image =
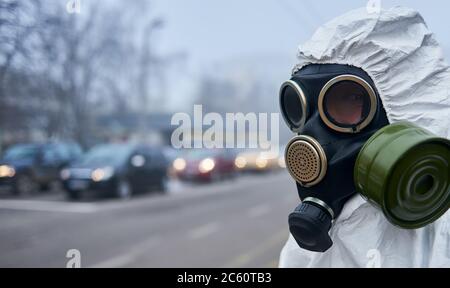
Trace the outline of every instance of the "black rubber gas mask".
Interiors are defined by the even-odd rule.
[[[356,159],[362,147],[371,136],[380,129],[389,124],[385,111],[371,78],[361,69],[352,66],[329,64],[311,64],[294,73],[291,79],[283,84],[280,90],[280,103],[283,116],[290,129],[299,135],[289,142],[286,148],[285,159],[288,170],[297,183],[299,196],[302,202],[289,217],[290,231],[301,248],[323,253],[333,245],[329,233],[333,222],[340,214],[344,205],[356,192],[353,177],[353,173]]]

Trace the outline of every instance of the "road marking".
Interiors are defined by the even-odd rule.
[[[193,240],[198,240],[198,239],[206,237],[218,231],[219,229],[219,224],[215,222],[212,222],[201,226],[191,230],[188,233],[188,237]]]
[[[0,209],[15,210],[20,210],[42,212],[48,212],[71,213],[82,213],[80,214],[93,213],[99,210],[96,205],[88,203],[70,203],[50,201],[24,200],[0,200]]]
[[[271,237],[246,253],[241,254],[228,263],[222,268],[241,268],[250,263],[250,262],[276,246],[282,244],[286,241],[288,236],[288,231],[282,230],[275,234]],[[281,253],[281,248],[280,251]]]
[[[88,268],[121,268],[134,261],[135,257],[131,254],[124,254],[107,260],[90,267]]]
[[[271,261],[267,262],[265,266],[268,268],[277,268],[279,265],[279,259],[274,259]]]
[[[269,213],[271,210],[270,206],[267,204],[261,204],[263,205],[256,206],[250,209],[248,213],[248,216],[251,218],[261,217],[262,216]]]
[[[124,267],[129,264],[137,260],[137,258],[144,254],[151,248],[160,243],[160,239],[156,237],[152,237],[144,241],[139,244],[135,245],[127,251],[127,252],[96,264],[88,267],[91,268],[119,268]]]

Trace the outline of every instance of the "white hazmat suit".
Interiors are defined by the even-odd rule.
[[[398,7],[372,14],[366,9],[354,10],[329,22],[317,30],[312,39],[299,47],[297,70],[309,64],[347,64],[361,68],[368,73],[374,82],[381,98],[390,123],[409,121],[430,131],[443,138],[450,138],[450,69],[444,59],[442,50],[419,13],[407,8]],[[416,230],[407,230],[396,227],[389,223],[381,211],[356,195],[346,203],[342,212],[331,228],[330,235],[335,244],[325,253],[310,252],[299,247],[291,235],[281,253],[279,267],[450,267],[450,213],[448,212],[436,222],[424,228]]]

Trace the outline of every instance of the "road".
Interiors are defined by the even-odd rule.
[[[69,260],[66,256],[68,250],[73,249],[80,251],[81,267],[277,267],[279,253],[288,236],[287,216],[297,205],[295,187],[285,171],[274,174],[247,176],[221,183],[206,185],[173,184],[168,195],[146,195],[123,202],[115,200],[75,203],[66,202],[61,195],[40,196],[29,199],[0,199],[0,267],[65,267]]]

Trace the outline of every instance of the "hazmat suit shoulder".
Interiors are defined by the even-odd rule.
[[[329,22],[318,29],[310,40],[299,47],[298,62],[293,71],[297,71],[308,64],[338,64],[351,65],[362,69],[367,72],[375,84],[391,124],[402,121],[408,121],[426,129],[443,138],[450,138],[450,69],[444,58],[443,51],[418,12],[405,7],[397,7],[371,14],[367,9],[354,10]],[[280,267],[450,267],[450,213],[448,212],[434,223],[422,229],[412,230],[401,229],[388,222],[382,212],[356,194],[347,204],[329,232],[334,244],[326,253],[318,253],[301,249],[291,235],[282,251],[280,258]]]

